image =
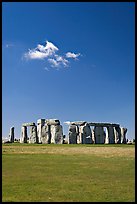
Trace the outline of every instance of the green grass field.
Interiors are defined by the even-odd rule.
[[[135,203],[135,145],[70,145],[66,144],[58,145],[51,144],[47,145],[42,144],[21,144],[16,143],[12,144],[2,144],[2,201],[13,202],[21,201],[36,202],[44,201],[47,202],[54,202],[52,201],[61,202],[79,202],[83,201],[92,202],[119,202],[130,201]]]

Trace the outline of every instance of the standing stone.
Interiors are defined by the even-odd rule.
[[[56,144],[63,144],[63,132],[62,125],[51,125],[50,127],[51,139],[51,143]]]
[[[38,120],[37,121],[37,133],[38,139],[38,143],[42,143],[41,139],[42,133],[42,128],[45,124],[45,119],[40,119]]]
[[[120,144],[121,142],[121,129],[118,125],[118,127],[114,127],[114,128],[115,142],[116,144]]]
[[[77,144],[77,134],[78,136],[77,127],[76,125],[70,125],[69,128],[68,140],[68,144]]]
[[[96,126],[95,125],[94,130],[95,144],[104,144],[105,138],[104,130],[102,126]]]
[[[92,138],[92,143],[96,144],[95,143],[95,133],[94,129],[91,130]]]
[[[105,140],[105,144],[109,144],[109,134],[108,127],[106,127]]]
[[[9,138],[9,142],[13,143],[14,141],[14,127],[11,127],[10,129]]]
[[[37,126],[30,126],[30,134],[29,143],[38,143],[37,130]]]
[[[113,126],[110,126],[106,128],[106,135],[105,144],[114,144],[115,142],[115,137],[114,130]]]
[[[88,123],[84,123],[86,124],[80,126],[79,129],[79,138],[78,136],[79,140],[78,143],[86,144],[90,144],[94,141],[92,141],[92,136],[90,127]]]
[[[51,142],[51,136],[50,129],[50,125],[45,124],[45,125],[42,126],[41,135],[41,143],[44,144],[50,144]]]
[[[26,126],[22,126],[21,130],[21,134],[20,143],[27,143],[27,127]]]
[[[127,128],[125,128],[121,127],[121,143],[126,144],[127,142],[126,143],[126,138]]]

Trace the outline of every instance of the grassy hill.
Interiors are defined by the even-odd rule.
[[[2,144],[2,201],[13,202],[22,201],[37,202],[43,201],[48,202],[58,201],[63,202],[87,202],[108,202],[106,201],[114,202],[135,201],[135,146],[133,145],[116,144],[112,145],[85,145],[81,144],[77,145],[63,144],[64,145],[46,144],[48,145],[40,144],[24,144],[15,143],[11,144]]]

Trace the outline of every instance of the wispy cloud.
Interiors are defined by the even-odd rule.
[[[76,54],[71,52],[68,52],[63,56],[56,53],[59,51],[59,48],[52,43],[48,41],[47,40],[45,46],[40,44],[38,44],[36,48],[32,49],[29,49],[28,52],[25,53],[24,56],[27,60],[35,60],[33,59],[41,60],[46,59],[50,65],[52,67],[53,67],[57,68],[62,66],[64,67],[68,67],[70,63],[67,58],[76,59],[81,55],[80,53]]]
[[[46,67],[44,67],[44,70],[48,71],[50,70]]]
[[[5,46],[6,48],[13,47],[15,45],[11,43],[7,43]]]
[[[80,53],[76,54],[71,52],[67,52],[66,55],[67,58],[79,59],[78,58],[81,54]]]

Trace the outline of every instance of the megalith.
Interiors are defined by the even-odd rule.
[[[10,129],[9,138],[9,142],[13,143],[14,141],[14,127],[11,127]]]
[[[88,123],[83,124],[85,125],[80,125],[79,128],[79,137],[78,135],[79,140],[78,143],[85,144],[90,144],[94,141],[92,141],[92,136],[91,129]]]
[[[104,144],[105,138],[104,130],[102,126],[95,126],[94,129],[94,136],[95,144]]]
[[[77,144],[77,140],[78,130],[77,125],[70,125],[69,127],[68,140],[68,144]]]
[[[37,130],[37,126],[36,125],[34,126],[30,126],[30,134],[29,143],[38,143]]]
[[[51,136],[50,129],[50,125],[45,124],[45,125],[42,126],[41,133],[41,143],[44,144],[50,144],[51,142]]]
[[[119,126],[115,126],[117,127],[114,127],[114,131],[115,141],[116,144],[120,144],[121,142],[121,128]]]
[[[38,119],[37,122],[37,131],[38,143],[42,143],[41,139],[42,135],[42,128],[45,124],[45,119]]]
[[[20,143],[27,143],[27,127],[26,126],[22,126],[21,128],[21,132]]]
[[[63,144],[63,130],[62,125],[51,125],[50,127],[51,139],[51,143],[56,144]]]
[[[106,133],[105,144],[114,144],[115,142],[115,137],[114,130],[113,126],[108,126],[106,129]]]
[[[127,142],[126,138],[127,128],[121,127],[121,143],[126,144]]]

